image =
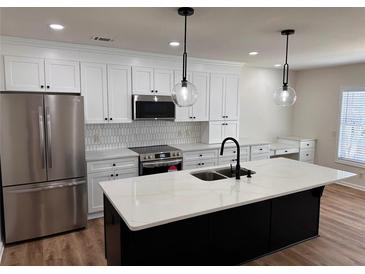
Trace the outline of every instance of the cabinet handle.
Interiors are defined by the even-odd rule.
[[[198,163],[199,167],[201,164],[202,163]]]
[[[49,87],[51,86],[47,85],[47,89],[51,88]]]
[[[108,120],[108,118],[104,118],[104,120]]]
[[[308,142],[306,145],[309,146]]]
[[[201,165],[204,165],[204,163],[201,163]]]
[[[116,166],[115,162],[114,164],[113,162],[113,166]]]
[[[288,152],[286,149],[285,152]]]
[[[112,120],[112,118],[109,118],[109,120]]]
[[[196,119],[195,115],[193,118]]]
[[[188,118],[192,119],[194,117],[191,116]]]
[[[236,151],[233,151],[233,153],[236,153]]]
[[[264,149],[261,148],[258,150],[262,151]]]
[[[158,90],[155,90],[155,93],[158,93]]]
[[[154,90],[151,90],[151,93],[154,93]]]
[[[306,156],[309,156],[309,154],[306,154]]]
[[[43,89],[44,87],[44,85],[39,86]]]
[[[118,174],[115,175],[118,176]]]
[[[113,177],[115,175],[112,174],[109,176]]]

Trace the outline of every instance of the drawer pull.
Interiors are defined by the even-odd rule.
[[[115,175],[118,176],[118,174]]]
[[[306,156],[309,156],[309,154],[306,154]]]
[[[115,162],[114,164],[113,162],[113,166],[116,166]]]
[[[286,149],[285,152],[288,152]]]
[[[309,146],[308,142],[306,145]]]
[[[258,150],[262,151],[264,149],[261,148]]]
[[[201,163],[201,165],[204,165],[204,163]]]
[[[198,156],[202,157],[204,155],[201,154]]]
[[[113,177],[115,175],[112,174],[109,176]]]

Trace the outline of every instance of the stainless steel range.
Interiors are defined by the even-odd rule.
[[[137,147],[128,148],[139,154],[139,176],[146,175],[166,172],[173,171],[177,171],[182,169],[182,161],[183,163],[182,151],[176,148],[166,145],[159,145],[155,146]]]

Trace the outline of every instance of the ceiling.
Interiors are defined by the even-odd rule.
[[[285,40],[280,34],[280,30],[287,28],[295,28],[296,34],[290,38],[289,62],[292,69],[303,69],[361,62],[365,62],[365,8],[195,8],[195,15],[188,19],[188,56],[212,59],[243,62],[253,66],[266,67],[272,68],[275,63],[283,63]],[[177,15],[177,8],[0,8],[0,34],[6,35],[66,42],[95,45],[165,54],[180,55],[183,47],[173,48],[167,44],[171,41],[182,41],[183,35],[183,18]],[[94,34],[114,38],[112,43],[89,40]],[[47,26],[52,23],[60,23],[66,27],[61,31],[53,31]],[[255,56],[248,56],[249,51],[257,51],[261,54]]]

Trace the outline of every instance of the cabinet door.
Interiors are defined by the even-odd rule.
[[[117,65],[108,65],[108,106],[109,122],[117,123],[130,122],[132,121],[131,106],[132,99],[131,98],[131,67],[127,66]]]
[[[238,137],[238,122],[234,121],[228,121],[230,122],[225,122],[223,126],[223,134],[222,139],[226,138],[227,137],[232,137],[237,139]]]
[[[45,62],[46,89],[46,91],[52,92],[69,93],[80,93],[80,66],[78,61],[68,61],[60,60],[46,59]]]
[[[223,134],[224,127],[224,123],[220,122],[210,122],[209,125],[209,143],[220,143],[223,141],[223,137],[224,133]]]
[[[238,120],[239,114],[239,78],[236,76],[229,76],[228,74],[225,78],[225,85],[224,106],[224,116],[225,114],[227,120]]]
[[[154,69],[154,89],[156,94],[159,95],[165,95],[170,96],[171,94],[172,89],[174,85],[173,80],[173,72],[172,70],[164,69]]]
[[[84,97],[85,119],[85,123],[103,123],[108,122],[107,95],[107,70],[105,64],[91,63],[81,63],[81,93]]]
[[[111,175],[115,176],[114,175],[114,174],[110,172],[103,172],[99,173],[96,173],[88,174],[88,212],[91,213],[99,212],[103,210],[103,192],[100,186],[99,185],[100,182],[109,181],[112,177]]]
[[[197,89],[198,93],[198,97],[197,101],[193,106],[193,117],[194,117],[193,121],[208,121],[209,119],[209,75],[208,73],[200,72],[193,72],[193,76],[192,81],[195,86]]]
[[[19,57],[13,56],[4,56],[5,74],[5,90],[10,91],[23,91],[38,92],[45,91],[44,63],[44,59],[38,58]]]
[[[153,68],[147,67],[133,67],[132,70],[132,86],[133,94],[142,94],[146,95],[155,94],[153,91],[154,90],[153,83]]]
[[[224,99],[224,91],[225,85],[224,83],[225,79],[224,75],[220,74],[211,74],[210,83],[210,120],[223,120],[224,112]]]

